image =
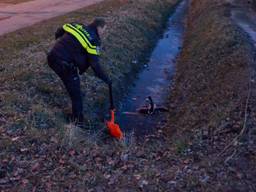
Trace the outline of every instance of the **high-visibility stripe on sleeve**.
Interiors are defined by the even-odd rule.
[[[89,40],[87,38],[83,33],[84,32],[82,32],[70,24],[65,24],[64,26],[63,24],[63,29],[67,32],[73,35],[80,43],[86,50],[89,54],[98,55],[99,55],[98,50],[97,52],[97,47],[91,44]]]
[[[67,26],[75,31],[81,35],[89,46],[92,48],[96,48],[96,46],[93,46],[88,39],[83,33],[82,31],[81,31],[77,28],[70,24],[66,24]]]

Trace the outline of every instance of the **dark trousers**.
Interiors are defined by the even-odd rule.
[[[73,64],[68,63],[59,58],[53,53],[49,53],[47,58],[48,60],[48,64],[53,71],[59,76],[63,83],[71,99],[72,103],[72,120],[79,123],[79,122],[83,122],[83,111],[82,96],[80,86],[80,79],[77,70],[77,68],[73,66]]]

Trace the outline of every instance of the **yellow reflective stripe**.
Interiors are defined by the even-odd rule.
[[[87,51],[87,52],[91,54],[98,55],[96,48],[96,46],[92,46],[91,44],[82,32],[77,29],[71,25],[69,24],[67,24],[63,26],[63,29],[68,32],[75,36],[77,39],[81,44]]]
[[[64,30],[69,33],[73,35],[81,44],[87,51],[87,52],[91,54],[98,55],[97,49],[96,48],[98,47],[91,45],[91,44],[84,34],[80,31],[71,25],[69,24],[65,24],[63,27]]]
[[[63,26],[66,26],[72,29],[81,35],[88,45],[92,48],[96,48],[96,46],[92,45],[85,35],[83,34],[87,32],[85,31],[81,31],[79,28],[83,27],[80,25],[76,25],[79,27],[77,28],[70,24],[66,24]]]
[[[84,32],[82,33],[86,35],[87,39],[90,38],[90,34],[84,29],[82,25],[78,24],[74,24],[76,25],[74,27],[80,31]],[[72,26],[73,26],[73,25],[72,24]],[[90,44],[90,41],[89,42]]]
[[[96,46],[92,45],[88,39],[83,33],[89,33],[87,31],[83,30],[82,26],[80,25],[76,25],[79,27],[77,28],[70,24],[67,24],[67,26],[71,28],[77,32],[82,36],[83,36],[83,37],[87,43],[91,48],[96,48]]]

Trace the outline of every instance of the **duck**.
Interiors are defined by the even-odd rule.
[[[167,108],[163,106],[157,106],[154,102],[151,96],[148,96],[145,100],[145,105],[144,105],[140,107],[136,110],[137,113],[151,115],[155,113],[156,112],[167,112],[169,111],[168,108]]]

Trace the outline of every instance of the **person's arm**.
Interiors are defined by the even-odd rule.
[[[89,54],[88,59],[89,62],[96,76],[102,80],[107,84],[111,84],[112,83],[111,81],[105,72],[102,68],[99,63],[99,57],[100,56],[96,55]]]
[[[63,28],[64,27],[60,27],[56,30],[55,34],[55,38],[56,40],[64,35],[65,31]]]

